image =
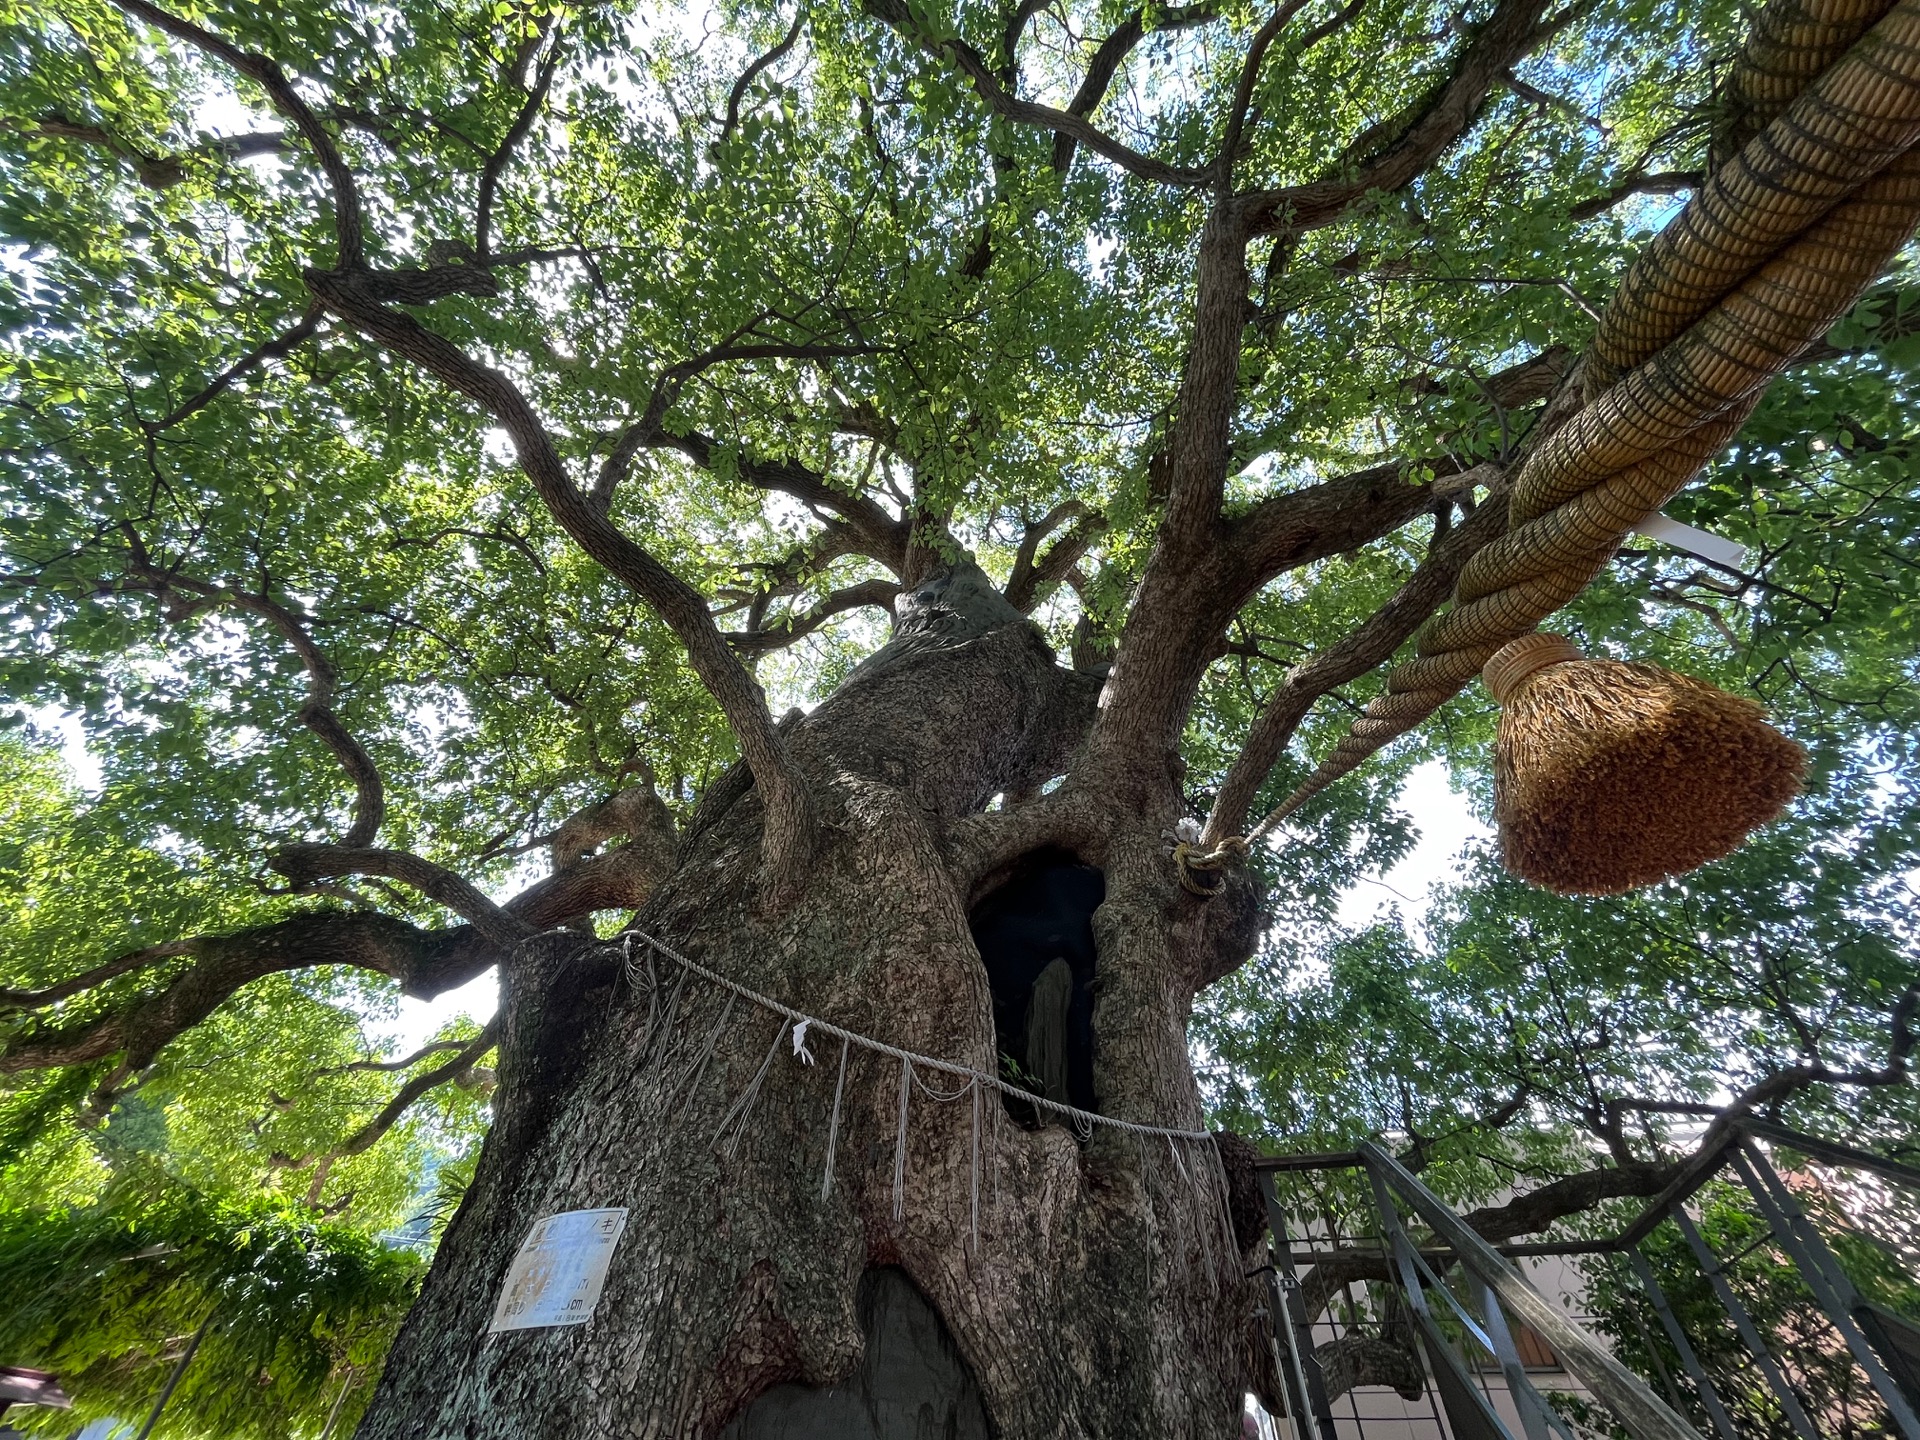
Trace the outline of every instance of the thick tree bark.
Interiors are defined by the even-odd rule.
[[[768,1059],[777,1018],[726,996],[693,980],[648,1042],[651,995],[620,980],[619,951],[550,933],[523,944],[504,974],[499,1111],[477,1176],[392,1355],[362,1437],[514,1437],[800,1435],[906,1369],[947,1396],[926,1413],[958,1435],[1218,1437],[1230,1433],[1251,1377],[1243,1338],[1252,1305],[1212,1146],[1100,1130],[1082,1147],[1065,1128],[1019,1129],[990,1092],[979,1107],[978,1244],[973,1242],[973,1104],[911,1093],[899,1218],[893,1204],[901,1064],[855,1048],[849,1058],[831,1197],[820,1194],[840,1046],[812,1037],[819,1064],[803,1067],[782,1038],[733,1147],[715,1140],[724,1116]],[[1097,914],[1096,1085],[1103,1113],[1185,1129],[1203,1128],[1184,1032],[1194,986],[1245,958],[1257,929],[1248,893],[1203,903],[1179,890],[1160,835],[1168,816],[1076,802],[986,812],[995,795],[1031,793],[1064,766],[1092,719],[1097,682],[1058,667],[1033,627],[985,600],[907,632],[785,736],[827,824],[808,892],[778,916],[759,904],[760,803],[753,788],[694,830],[637,922],[651,935],[740,982],[859,1032],[989,1072],[997,1068],[986,975],[967,931],[967,907],[992,884],[1011,847],[1065,846],[1106,871],[1108,901]],[[588,1325],[488,1336],[485,1330],[510,1258],[533,1222],[553,1212],[612,1206],[631,1212],[598,1308]],[[661,961],[661,1001],[673,995],[679,967]]]

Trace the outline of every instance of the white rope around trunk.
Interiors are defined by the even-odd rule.
[[[900,1068],[891,1183],[891,1207],[894,1220],[904,1219],[909,1111],[915,1088],[936,1104],[966,1099],[971,1111],[968,1163],[968,1239],[977,1252],[981,1211],[983,1122],[999,1127],[1002,1106],[984,1115],[983,1095],[990,1089],[1063,1118],[1083,1142],[1096,1125],[1144,1139],[1159,1138],[1167,1144],[1174,1174],[1199,1202],[1195,1239],[1215,1294],[1220,1292],[1219,1267],[1236,1253],[1223,1163],[1208,1131],[1142,1124],[1084,1110],[1053,1100],[973,1067],[896,1046],[810,1015],[696,962],[643,931],[630,929],[620,933],[627,984],[649,992],[648,1016],[641,1043],[641,1053],[664,1060],[689,977],[704,980],[727,994],[717,1020],[698,1042],[698,1055],[686,1076],[671,1087],[683,1103],[699,1084],[741,999],[781,1019],[754,1074],[724,1114],[713,1139],[716,1149],[729,1158],[737,1157],[753,1111],[785,1038],[790,1040],[795,1062],[808,1067],[816,1061],[806,1042],[819,1035],[841,1039],[820,1193],[823,1202],[832,1194],[850,1053],[854,1046],[898,1061]],[[917,1071],[953,1077],[962,1083],[950,1092],[938,1089]],[[1206,1154],[1189,1167],[1178,1142],[1205,1143]],[[993,1206],[998,1211],[1000,1152],[991,1147]],[[1149,1200],[1147,1224],[1147,1276],[1151,1280],[1154,1225]],[[671,982],[659,972],[656,956],[683,967]],[[1218,1247],[1209,1230],[1219,1225],[1225,1249]],[[644,960],[633,951],[636,939],[649,948]]]
[[[1088,1111],[1034,1094],[1001,1078],[955,1062],[913,1052],[817,1018],[752,989],[690,959],[643,931],[629,928],[618,937],[624,942],[627,979],[631,985],[653,987],[637,966],[632,949],[635,939],[643,942],[660,955],[684,967],[686,971],[779,1016],[809,1034],[818,1033],[843,1040],[842,1079],[844,1084],[844,1050],[850,1044],[902,1062],[902,1111],[906,1106],[914,1067],[949,1075],[1059,1115],[1084,1134],[1095,1125],[1137,1135],[1211,1144],[1212,1136],[1207,1131],[1148,1125]],[[697,1068],[703,1070],[719,1032],[717,1026]],[[755,1094],[765,1073],[765,1064],[748,1090]],[[770,1062],[784,1028],[775,1037],[766,1064]],[[943,1098],[954,1099],[967,1092],[965,1087]],[[836,1086],[835,1118],[839,1111],[840,1088]]]

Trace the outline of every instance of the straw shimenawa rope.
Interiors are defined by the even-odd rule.
[[[892,1217],[904,1219],[910,1100],[916,1088],[938,1104],[966,1099],[971,1106],[968,1160],[969,1237],[978,1247],[982,1159],[982,1096],[992,1089],[1065,1120],[1081,1141],[1089,1139],[1095,1126],[1166,1143],[1176,1171],[1193,1192],[1200,1209],[1194,1225],[1214,1292],[1221,1286],[1210,1229],[1217,1224],[1224,1239],[1219,1265],[1237,1267],[1230,1183],[1218,1142],[1211,1132],[1147,1124],[1080,1109],[964,1064],[906,1049],[826,1021],[751,988],[684,955],[648,933],[630,926],[604,945],[621,949],[626,983],[649,996],[648,1016],[641,1030],[639,1054],[663,1062],[688,976],[718,988],[728,997],[698,1054],[691,1076],[673,1087],[683,1104],[700,1081],[739,1000],[779,1017],[780,1022],[757,1070],[726,1111],[713,1140],[718,1151],[735,1159],[783,1039],[791,1039],[793,1057],[807,1067],[816,1063],[806,1044],[809,1035],[841,1039],[820,1195],[823,1202],[831,1196],[844,1104],[849,1057],[855,1047],[899,1061],[901,1067],[896,1115],[892,1177]],[[680,968],[680,980],[667,990],[667,981],[633,953],[635,940]],[[936,1090],[924,1076],[941,1074],[963,1082],[951,1091]],[[1191,1170],[1181,1153],[1181,1143],[1204,1149]]]
[[[1722,109],[1710,156],[1711,168],[1718,168],[1776,118],[1818,76],[1843,55],[1890,8],[1891,0],[1776,0],[1754,17],[1751,32],[1721,90]]]
[[[1529,882],[1563,894],[1616,894],[1687,872],[1736,848],[1754,827],[1771,819],[1797,792],[1808,760],[1800,746],[1768,725],[1758,704],[1660,666],[1586,657],[1563,636],[1534,631],[1507,644],[1486,664],[1483,678],[1502,710],[1494,753],[1495,809],[1503,865]]]
[[[823,1202],[831,1195],[850,1049],[856,1047],[900,1061],[901,1073],[893,1175],[893,1217],[903,1219],[909,1101],[915,1086],[939,1103],[968,1097],[972,1108],[969,1153],[970,1230],[975,1246],[978,1242],[983,1094],[991,1089],[1062,1118],[1084,1143],[1095,1126],[1166,1143],[1176,1168],[1213,1216],[1196,1224],[1212,1285],[1219,1292],[1208,1225],[1218,1223],[1226,1239],[1221,1262],[1230,1264],[1235,1253],[1230,1185],[1219,1145],[1211,1132],[1147,1124],[1084,1110],[961,1063],[905,1049],[810,1015],[702,965],[640,929],[628,927],[618,937],[628,984],[649,994],[649,1017],[643,1030],[642,1053],[648,1053],[657,1024],[664,1045],[686,976],[693,976],[721,989],[729,996],[688,1081],[678,1091],[683,1100],[698,1083],[738,1000],[744,1000],[782,1019],[760,1067],[723,1117],[716,1141],[728,1155],[736,1153],[748,1119],[783,1037],[791,1036],[794,1056],[808,1066],[815,1062],[804,1041],[811,1032],[842,1040],[830,1121],[821,1194]],[[633,941],[682,968],[682,983],[675,987],[665,1013],[659,1007],[660,979],[635,960]],[[951,1076],[966,1083],[948,1093],[933,1091],[915,1070]],[[1207,1159],[1189,1170],[1176,1141],[1203,1147]]]
[[[1249,843],[1241,837],[1228,836],[1217,847],[1209,849],[1194,841],[1183,838],[1176,839],[1171,850],[1179,883],[1190,893],[1204,899],[1218,895],[1227,883],[1227,867],[1245,858]]]
[[[624,944],[626,977],[636,988],[653,988],[634,963],[630,947],[636,939],[698,978],[783,1019],[785,1024],[775,1035],[770,1057],[782,1036],[797,1024],[803,1032],[837,1038],[850,1045],[901,1061],[906,1075],[912,1068],[952,1076],[1044,1109],[1079,1128],[1097,1126],[1135,1135],[1194,1142],[1213,1142],[1211,1132],[1145,1124],[1082,1109],[1032,1092],[1002,1078],[961,1063],[899,1047],[811,1015],[734,980],[687,957],[646,932],[630,927],[615,938]]]
[[[1920,224],[1920,163],[1909,150],[1920,137],[1920,2],[1841,5],[1837,0],[1778,0],[1764,12],[1740,73],[1753,125],[1770,109],[1778,111],[1707,183],[1638,258],[1603,318],[1587,361],[1588,404],[1526,458],[1509,501],[1510,532],[1477,554],[1460,576],[1452,607],[1418,633],[1415,658],[1390,672],[1386,689],[1312,776],[1248,835],[1256,840],[1306,800],[1427,717],[1474,678],[1493,653],[1575,597],[1603,569],[1626,534],[1654,513],[1737,432],[1773,377],[1839,320]],[[1807,85],[1814,59],[1832,60]],[[1852,34],[1859,37],[1834,60],[1836,48]]]

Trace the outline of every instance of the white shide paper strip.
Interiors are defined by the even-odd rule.
[[[624,1207],[558,1213],[537,1222],[524,1240],[509,1269],[489,1329],[489,1333],[586,1323],[597,1304],[614,1250],[624,1230],[628,1213]]]
[[[1739,544],[1712,533],[1671,519],[1663,514],[1654,514],[1636,528],[1636,533],[1716,564],[1736,570],[1744,570],[1748,561],[1747,550]]]

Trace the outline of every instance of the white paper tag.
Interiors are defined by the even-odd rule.
[[[1717,564],[1736,570],[1744,570],[1748,562],[1747,550],[1738,543],[1671,519],[1663,514],[1654,514],[1636,528],[1636,533]]]
[[[628,1211],[624,1207],[559,1213],[537,1222],[524,1240],[509,1269],[489,1329],[489,1333],[586,1323],[597,1304],[614,1250],[624,1230]]]

